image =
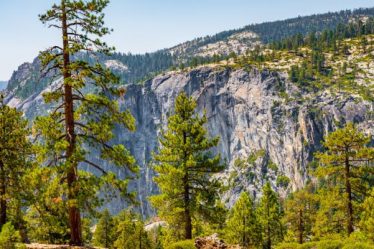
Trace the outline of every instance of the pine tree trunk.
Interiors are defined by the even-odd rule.
[[[192,224],[190,208],[190,197],[189,193],[190,189],[189,190],[188,174],[187,169],[184,170],[186,170],[185,174],[183,178],[184,192],[184,211],[185,231],[185,240],[192,239]],[[183,134],[183,144],[186,144],[187,140],[187,135],[185,131]],[[184,157],[185,162],[187,159],[187,153],[185,150]]]
[[[76,183],[77,181],[77,163],[71,159],[74,153],[76,140],[75,141],[74,120],[74,113],[73,98],[72,87],[66,81],[71,78],[71,72],[69,68],[70,64],[70,58],[67,29],[67,19],[65,5],[65,0],[62,0],[62,29],[63,35],[63,58],[64,62],[63,69],[64,86],[65,116],[66,139],[69,145],[66,152],[67,161],[70,165],[67,173],[68,193],[68,209],[69,215],[70,237],[70,244],[79,246],[82,245],[82,235],[80,213],[77,201],[79,188]]]
[[[303,244],[303,235],[304,231],[303,218],[303,212],[301,208],[299,211],[299,244]]]
[[[271,249],[271,237],[270,222],[270,210],[269,203],[267,203],[267,232],[266,230],[267,236],[267,243],[266,247],[267,249]]]
[[[6,193],[6,178],[4,169],[4,165],[2,160],[0,160],[1,181],[0,188],[0,228],[7,222],[7,210]]]
[[[27,232],[25,221],[23,217],[21,204],[20,201],[17,201],[16,207],[17,213],[15,225],[16,230],[17,230],[20,232],[21,240],[23,243],[30,243]]]
[[[184,205],[185,209],[184,211],[185,229],[185,240],[192,239],[192,223],[190,209],[189,187],[188,182],[188,175],[186,174],[183,180],[184,186]]]
[[[243,246],[247,246],[246,239],[246,218],[244,214],[243,221],[243,229],[244,229],[243,233],[242,242]]]
[[[346,151],[345,166],[345,180],[347,200],[346,199],[347,203],[347,232],[349,236],[354,230],[353,225],[353,214],[352,197],[352,193],[350,179],[350,170],[349,157],[347,152]]]
[[[104,245],[105,243],[105,248],[109,248],[109,230],[110,228],[108,223],[109,223],[106,219],[105,224],[105,241]]]

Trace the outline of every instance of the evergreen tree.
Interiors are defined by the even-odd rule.
[[[24,177],[24,181],[28,183],[27,196],[27,201],[28,207],[25,211],[25,219],[27,227],[27,237],[30,242],[54,244],[64,244],[69,240],[70,236],[68,218],[68,210],[67,203],[64,199],[66,198],[66,182],[61,184],[61,181],[56,175],[55,169],[51,167],[39,167],[34,169]],[[88,184],[84,182],[92,179],[89,173],[81,171],[80,174],[81,181],[83,182],[80,194],[84,200],[84,205],[94,208],[100,204],[101,200],[97,197],[97,193],[100,189],[100,185]],[[89,216],[87,211],[82,221],[82,238],[85,243],[90,243],[92,239],[92,234],[90,230],[93,226],[91,218],[99,216],[97,212],[91,211]]]
[[[319,160],[321,165],[317,170],[317,175],[323,177],[327,177],[345,186],[345,191],[346,214],[347,232],[349,236],[354,230],[355,219],[353,205],[353,195],[354,189],[361,189],[365,187],[365,183],[364,179],[373,174],[373,170],[370,166],[369,162],[374,160],[374,148],[365,147],[371,140],[371,138],[358,131],[358,130],[352,123],[348,123],[345,127],[327,135],[323,144],[328,151],[316,155]]]
[[[338,188],[329,186],[329,187],[320,188],[316,196],[319,205],[318,210],[316,214],[314,226],[312,228],[312,232],[315,238],[319,239],[329,235],[341,235],[345,230],[345,224],[346,216],[344,199],[342,198],[343,192]]]
[[[127,199],[134,197],[126,192],[127,182],[119,180],[115,174],[106,171],[101,165],[101,160],[108,161],[131,172],[136,172],[135,161],[123,145],[112,145],[110,142],[113,137],[113,130],[118,123],[131,131],[135,129],[135,121],[129,111],[122,112],[115,97],[123,95],[125,91],[117,86],[119,79],[110,70],[105,68],[98,63],[89,63],[79,59],[78,55],[85,52],[106,54],[114,50],[99,39],[109,33],[109,29],[104,26],[102,10],[108,5],[108,0],[93,0],[89,1],[67,0],[62,0],[59,5],[55,4],[44,14],[39,17],[42,22],[60,30],[62,34],[62,47],[54,46],[40,54],[40,59],[44,69],[44,75],[51,74],[56,77],[62,76],[62,84],[48,93],[44,94],[45,102],[50,104],[55,103],[57,107],[51,111],[49,116],[36,118],[35,128],[42,137],[41,146],[39,152],[46,165],[55,167],[57,176],[62,182],[66,182],[65,191],[68,213],[70,232],[70,245],[82,245],[81,209],[84,201],[82,190],[84,184],[98,185],[97,182],[102,182],[102,186],[116,186]],[[81,177],[82,172],[78,168],[82,163],[97,173]],[[86,159],[90,151],[97,151],[101,158],[94,162]]]
[[[366,198],[362,205],[363,210],[361,214],[361,220],[359,224],[360,227],[365,233],[368,237],[370,239],[374,242],[374,187],[372,187],[371,191],[367,197]]]
[[[94,231],[93,238],[93,245],[100,247],[108,248],[112,248],[113,244],[115,240],[114,234],[115,230],[115,226],[114,221],[109,212],[108,209],[105,209],[100,218],[96,226],[95,233]]]
[[[0,248],[9,249],[13,249],[20,248],[15,245],[19,242],[21,242],[21,237],[18,231],[16,231],[13,225],[9,222],[6,222],[2,227],[0,234]]]
[[[258,212],[257,216],[260,222],[262,228],[263,248],[266,249],[271,249],[274,244],[281,241],[283,238],[284,230],[282,222],[282,218],[283,212],[277,194],[273,191],[269,182],[264,185],[262,192],[262,196],[257,210]]]
[[[216,179],[211,179],[212,174],[219,172],[224,168],[220,163],[220,155],[213,156],[209,151],[218,144],[218,138],[209,139],[207,136],[207,131],[204,127],[207,121],[205,114],[201,117],[195,113],[196,102],[182,91],[176,99],[175,108],[175,114],[169,117],[168,122],[168,129],[161,134],[160,141],[161,146],[158,153],[154,155],[154,159],[158,164],[154,167],[158,175],[154,179],[158,186],[161,193],[150,198],[152,205],[158,210],[158,214],[169,223],[177,234],[182,229],[185,231],[177,238],[182,236],[186,239],[192,239],[192,216],[208,217],[214,210],[217,198],[217,192],[220,186]],[[178,226],[184,225],[184,229]]]
[[[125,211],[121,213],[116,218],[116,226],[114,248],[123,249],[147,249],[152,248],[152,243],[150,238],[148,234],[144,229],[144,224],[139,217],[130,211]]]
[[[0,228],[9,221],[9,208],[15,205],[16,210],[12,210],[17,217],[21,212],[21,201],[25,196],[26,183],[22,179],[32,167],[31,160],[32,148],[27,136],[31,133],[27,127],[27,121],[22,116],[23,114],[14,108],[11,108],[3,104],[2,96],[0,96]]]
[[[225,234],[229,242],[233,244],[238,244],[246,248],[250,246],[257,246],[261,244],[261,228],[256,215],[254,204],[249,195],[244,191],[230,211],[228,216],[226,230]]]
[[[306,238],[310,238],[312,234],[312,229],[314,222],[315,217],[317,210],[317,205],[318,203],[315,196],[306,189],[303,189],[291,194],[285,203],[285,216],[284,218],[288,227],[288,231],[292,232],[295,238],[296,237],[299,244],[305,243]]]

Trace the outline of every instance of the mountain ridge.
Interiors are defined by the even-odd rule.
[[[143,55],[118,53],[114,53],[111,57],[96,54],[96,58],[103,64],[110,60],[122,65],[114,70],[121,78],[125,84],[141,82],[171,68],[190,63],[193,58],[198,57],[211,59],[217,52],[219,56],[226,56],[232,52],[240,54],[252,49],[258,45],[264,44],[290,36],[298,33],[305,34],[313,30],[317,31],[322,31],[323,29],[336,27],[340,23],[347,23],[353,18],[357,18],[363,16],[374,16],[374,7],[372,8],[362,8],[354,10],[349,10],[292,18],[284,20],[248,25],[242,28],[221,32],[214,35],[197,38],[166,49],[161,49],[152,53],[147,53]],[[21,84],[26,92],[17,96],[25,99],[35,92],[42,91],[48,83],[40,78],[40,66],[36,58],[32,63],[24,63],[13,73],[6,90],[11,91]],[[19,71],[26,73],[22,66],[30,66],[28,75],[17,75]],[[89,61],[93,59],[88,55],[83,55],[82,58]],[[36,88],[33,86],[35,82],[40,82]]]

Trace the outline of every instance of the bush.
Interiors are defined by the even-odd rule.
[[[300,245],[296,243],[282,243],[278,245],[274,248],[279,249],[299,249],[299,247]]]
[[[4,224],[1,231],[0,236],[0,248],[7,249],[13,249],[18,248],[20,247],[16,244],[21,241],[21,238],[19,232],[15,230],[14,226],[9,222],[5,224]]]
[[[183,240],[185,241],[180,241],[172,244],[166,247],[166,249],[196,249],[196,247],[194,245],[194,241],[192,240]]]
[[[320,242],[319,242],[317,246],[317,249],[341,249],[343,247],[343,243],[342,241],[334,240],[325,240]]]
[[[16,243],[15,246],[16,249],[27,249],[27,246],[25,244],[21,243]]]
[[[315,242],[309,242],[305,243],[301,245],[300,244],[298,249],[316,249],[317,247],[317,243]]]
[[[354,243],[350,243],[345,245],[342,249],[374,249],[374,245],[372,244],[367,243],[363,242],[356,242]]]
[[[307,242],[303,244],[291,243],[282,243],[276,246],[275,249],[374,249],[374,244],[368,242],[360,241],[354,241],[353,239],[339,240],[326,240],[328,239],[316,242]]]

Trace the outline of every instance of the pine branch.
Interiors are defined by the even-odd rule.
[[[102,171],[100,172],[104,175],[105,175],[109,174],[98,165],[90,161],[86,160],[82,161],[84,162],[100,171]]]

